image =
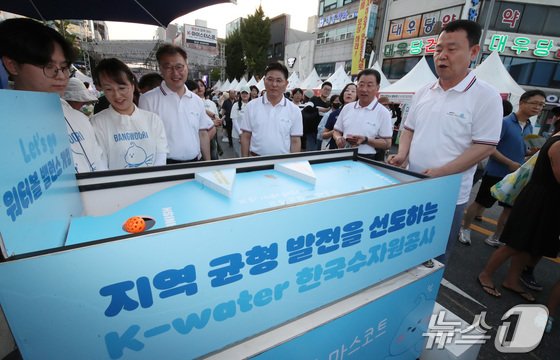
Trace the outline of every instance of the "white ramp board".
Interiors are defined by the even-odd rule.
[[[231,196],[233,186],[235,179],[236,171],[234,167],[230,169],[223,169],[197,173],[195,175],[195,180],[221,194],[227,197]]]
[[[275,170],[285,174],[296,178],[308,183],[315,185],[316,181],[316,177],[314,172],[309,162],[307,161],[296,161],[298,162],[293,162],[279,163],[275,164],[274,168]]]

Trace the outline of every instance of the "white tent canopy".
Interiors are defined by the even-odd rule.
[[[220,87],[220,91],[223,92],[228,91],[230,86],[230,82],[229,79],[226,79],[225,83]]]
[[[247,83],[248,86],[252,86],[257,84],[257,82],[254,76],[252,76],[250,80]]]
[[[259,90],[260,93],[265,87],[264,84],[264,78],[265,77],[261,78],[259,82],[256,85]]]
[[[297,73],[298,72],[293,72],[289,77],[287,80],[288,80],[287,90],[290,91],[298,87],[301,82]]]
[[[212,87],[212,90],[219,90],[222,85],[222,84],[221,80],[217,80],[219,81],[213,85],[215,86]]]
[[[391,85],[387,78],[381,69],[377,61],[371,66],[372,69],[377,70],[380,74],[381,75],[380,88],[382,91],[385,87],[386,88]]]
[[[318,75],[316,69],[314,68],[307,78],[301,83],[300,83],[299,87],[303,89],[303,90],[307,89],[311,89],[320,88],[320,87],[323,82]]]
[[[335,94],[340,94],[340,93],[344,87],[345,86],[349,83],[351,83],[351,79],[346,73],[344,70],[344,66],[339,66],[337,70],[326,80],[332,84],[332,93]]]
[[[388,96],[392,102],[402,103],[405,102],[409,102],[415,92],[422,88],[424,86],[431,82],[435,82],[437,79],[431,70],[424,56],[411,71],[398,81],[385,88],[380,91],[381,95]]]
[[[238,84],[239,84],[238,80],[234,78],[234,79],[231,83],[228,89],[227,88],[228,92],[230,90],[235,90]]]
[[[243,77],[240,81],[238,85],[235,87],[235,91],[239,92],[242,89],[240,88],[247,85],[247,82],[245,78]]]
[[[519,97],[526,91],[522,88],[521,88],[511,76],[503,64],[497,52],[494,51],[480,64],[472,71],[475,73],[476,77],[492,85],[501,93],[510,95],[509,101],[513,104],[514,109],[518,109]]]

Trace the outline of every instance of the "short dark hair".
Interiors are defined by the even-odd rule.
[[[163,78],[159,73],[153,72],[152,73],[148,73],[143,75],[139,80],[138,83],[138,87],[141,89],[148,88],[152,89],[160,85],[163,80]]]
[[[52,55],[54,52],[55,44],[59,44],[63,52],[66,61],[70,64],[75,60],[75,52],[70,43],[59,33],[55,30],[29,18],[12,18],[0,22],[0,57],[5,56],[21,64],[30,64],[38,66],[43,66],[51,62]]]
[[[196,81],[189,79],[185,82],[185,84],[188,89],[188,90],[193,91],[198,89],[198,83]]]
[[[178,46],[170,44],[162,44],[158,49],[156,53],[156,59],[159,65],[162,57],[166,55],[176,55],[178,54],[182,56],[185,60],[186,62],[187,58],[187,54],[186,51],[182,48]]]
[[[303,90],[300,88],[294,88],[292,91],[292,96],[299,92],[300,93],[303,95]]]
[[[502,101],[503,111],[503,115],[504,117],[509,115],[511,114],[513,110],[513,106],[509,100],[503,99]]]
[[[115,58],[107,58],[109,59],[104,59],[99,62],[93,72],[93,78],[95,83],[99,85],[101,84],[100,81],[101,73],[113,80],[119,84],[124,85],[126,84],[123,78],[125,78],[132,84],[136,87],[137,82],[135,77],[129,67],[120,60]]]
[[[340,98],[340,95],[338,94],[334,94],[336,95],[331,95],[330,99],[329,100],[330,103],[332,104],[336,98]]]
[[[363,76],[375,75],[377,81],[377,85],[380,85],[381,77],[380,73],[377,70],[373,69],[364,69],[358,73],[357,80],[358,81]]]
[[[250,86],[250,91],[257,90],[257,94],[259,91],[259,90],[257,86],[253,85]]]
[[[345,105],[344,97],[344,93],[350,85],[351,86],[355,86],[357,89],[357,85],[353,83],[349,83],[345,85],[340,94],[340,101],[342,105]]]
[[[268,73],[268,72],[276,70],[282,72],[286,80],[288,79],[288,72],[287,68],[283,65],[277,62],[273,62],[268,65],[265,70],[265,77]]]
[[[537,96],[541,96],[546,99],[546,95],[542,90],[534,89],[535,90],[531,90],[527,91],[521,95],[520,100],[520,102],[526,101],[532,97]]]
[[[321,88],[322,89],[326,86],[330,86],[332,89],[332,83],[328,81],[326,81],[322,83]]]
[[[440,33],[445,32],[449,33],[461,30],[463,30],[466,32],[470,47],[479,44],[481,36],[482,30],[481,26],[476,22],[469,20],[460,19],[460,20],[451,21],[443,27]]]

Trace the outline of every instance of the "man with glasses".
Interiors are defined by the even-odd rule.
[[[457,238],[462,218],[472,187],[473,176],[478,162],[487,157],[493,152],[499,140],[502,118],[502,99],[495,88],[477,78],[469,69],[471,62],[475,60],[480,48],[479,42],[482,30],[478,23],[467,20],[458,20],[448,23],[442,30],[437,41],[434,58],[436,72],[439,76],[438,81],[422,88],[414,95],[399,143],[398,154],[389,157],[389,163],[399,166],[406,166],[407,162],[409,169],[432,177],[436,177],[459,173],[463,175],[456,205],[446,252],[440,259],[447,259]]]
[[[17,18],[6,20],[0,23],[0,56],[4,66],[14,83],[14,89],[19,90],[57,93],[62,97],[68,83],[71,72],[71,65],[74,55],[71,45],[56,31],[32,19]],[[107,169],[106,161],[96,140],[94,131],[87,117],[79,111],[73,109],[65,100],[61,99],[62,107],[65,119],[76,172],[89,172]]]
[[[204,103],[199,96],[188,90],[185,84],[188,75],[187,54],[181,47],[169,44],[163,44],[156,53],[156,57],[163,79],[161,85],[142,95],[139,102],[139,107],[158,114],[164,123],[169,149],[167,164],[179,163],[203,160],[210,160],[210,138],[209,131],[214,131],[214,124],[206,114]]]
[[[334,127],[333,137],[338,148],[343,148],[349,145],[352,147],[357,147],[359,155],[374,159],[375,155],[377,151],[384,151],[390,148],[392,141],[392,133],[391,114],[388,109],[379,103],[377,98],[381,76],[379,72],[373,69],[365,69],[358,74],[357,83],[358,101],[347,104],[342,109]]]
[[[493,206],[496,201],[490,193],[490,188],[505,177],[509,173],[518,169],[525,160],[525,157],[535,153],[536,149],[529,150],[524,140],[525,136],[533,133],[533,127],[529,118],[540,113],[545,104],[545,93],[540,90],[533,90],[525,92],[521,97],[518,110],[503,118],[500,140],[490,157],[486,166],[482,181],[474,202],[470,204],[464,217],[458,240],[465,245],[471,245],[471,232],[470,227],[476,215],[484,208],[488,209]],[[498,221],[496,232],[484,240],[488,245],[496,247],[503,244],[499,241],[500,236],[511,210],[511,205],[499,202],[503,209]]]
[[[243,157],[250,156],[284,154],[301,151],[301,138],[303,131],[302,115],[300,109],[290,101],[283,96],[288,84],[288,69],[280,63],[271,63],[265,70],[264,84],[266,91],[264,95],[247,104],[245,113],[241,121],[240,127],[242,131],[241,138],[241,151]]]

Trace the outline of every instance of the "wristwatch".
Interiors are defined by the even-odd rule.
[[[363,143],[364,144],[366,144],[367,146],[368,142],[368,138],[366,135]]]

